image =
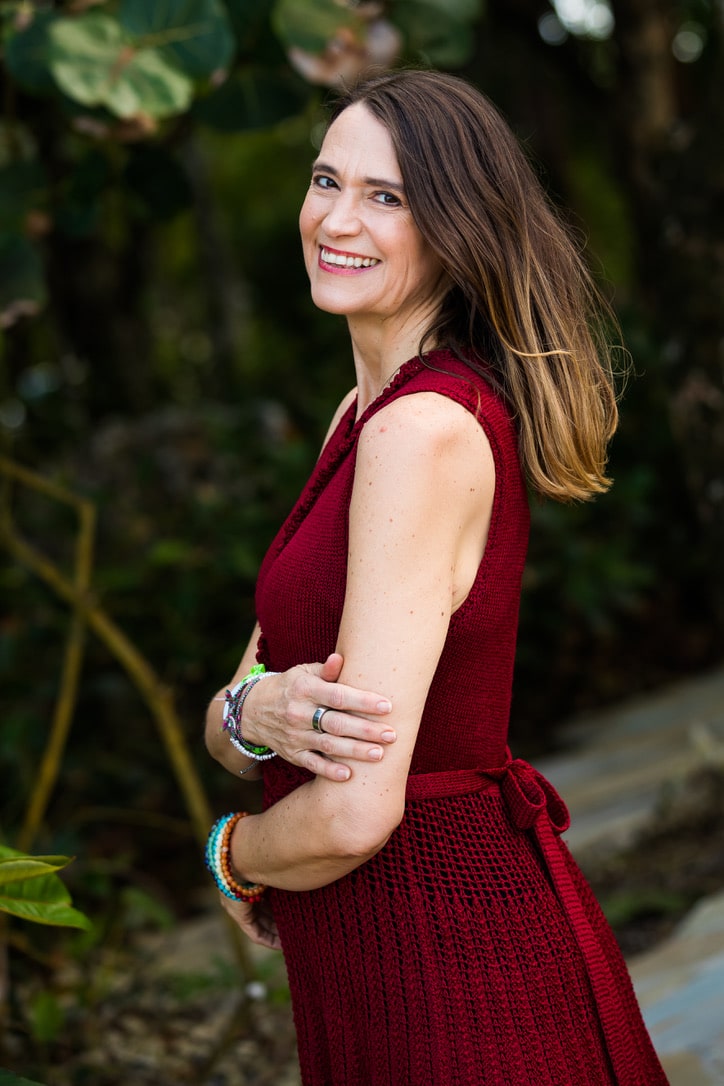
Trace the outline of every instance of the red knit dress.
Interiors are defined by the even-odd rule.
[[[619,949],[589,889],[559,835],[569,825],[566,808],[553,789],[530,765],[509,755],[507,733],[521,579],[530,520],[513,427],[505,409],[486,382],[446,351],[401,366],[394,380],[356,423],[354,404],[341,419],[298,502],[264,559],[257,588],[257,611],[262,630],[258,658],[277,672],[300,663],[323,660],[335,648],[345,594],[349,507],[359,432],[376,411],[397,397],[434,390],[475,412],[491,444],[496,470],[494,505],[484,557],[468,599],[453,615],[421,723],[408,782],[405,816],[386,845],[374,858],[328,886],[310,892],[269,891],[288,968],[304,1086],[658,1086],[667,1082],[645,1029]],[[264,764],[264,794],[267,807],[310,778],[309,774],[278,758]]]

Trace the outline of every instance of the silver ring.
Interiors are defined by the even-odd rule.
[[[323,733],[324,731],[321,722],[324,715],[329,710],[328,707],[319,706],[315,711],[312,718],[312,727],[316,732]]]

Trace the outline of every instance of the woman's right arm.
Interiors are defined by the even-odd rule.
[[[338,683],[344,660],[340,654],[334,653],[322,663],[303,664],[284,673],[266,678],[249,692],[243,707],[243,736],[254,745],[269,747],[286,760],[319,776],[338,781],[347,780],[351,775],[350,761],[372,762],[381,760],[386,746],[395,741],[396,733],[384,720],[392,707],[385,697]],[[238,667],[227,688],[220,690],[211,701],[206,716],[205,741],[209,753],[234,775],[243,772],[246,780],[259,779],[260,769],[237,751],[221,727],[225,690],[233,688],[255,665],[260,628],[257,623]],[[354,387],[342,400],[335,412],[322,445],[322,451],[342,417],[355,400],[357,391]],[[312,729],[312,714],[319,706],[331,709],[324,716],[324,733]]]
[[[382,760],[385,746],[395,741],[395,732],[384,720],[392,707],[388,699],[376,693],[357,689],[337,682],[344,660],[335,652],[322,663],[303,664],[280,674],[267,676],[249,692],[243,707],[243,735],[252,745],[269,747],[286,760],[315,774],[336,781],[347,780],[353,771],[347,762]],[[246,780],[260,777],[259,767],[235,749],[222,727],[225,687],[211,701],[206,716],[205,739],[208,752],[234,775],[244,772]],[[257,624],[228,689],[233,688],[256,664],[256,648],[260,630]],[[312,729],[312,715],[319,706],[330,708],[324,716],[324,733]]]

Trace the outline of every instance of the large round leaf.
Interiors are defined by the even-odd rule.
[[[236,73],[212,94],[194,104],[194,115],[203,123],[219,131],[230,132],[267,128],[301,112],[307,101],[308,91],[302,82],[289,73],[275,73],[262,68],[245,68]]]
[[[116,116],[128,118],[141,114],[159,118],[182,112],[188,108],[193,94],[193,83],[156,50],[149,48],[136,48],[115,20],[101,13],[90,13],[79,18],[62,18],[55,21],[49,29],[50,47],[50,67],[57,84],[68,96],[87,106],[105,105]]]
[[[120,24],[137,43],[153,47],[191,78],[201,79],[230,65],[234,50],[234,38],[228,14],[219,0],[164,0],[163,4],[144,0],[122,0],[117,14]]]
[[[321,52],[335,36],[340,28],[347,27],[360,30],[363,24],[361,19],[351,6],[343,6],[335,0],[277,0],[273,12],[272,19],[275,30],[286,48],[296,47],[306,52],[315,53]]]

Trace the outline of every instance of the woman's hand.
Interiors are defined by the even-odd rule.
[[[281,950],[281,943],[275,923],[268,902],[263,898],[258,902],[251,904],[245,902],[233,900],[220,892],[221,905],[241,929],[254,943],[272,949]]]
[[[286,672],[266,678],[250,691],[243,708],[243,731],[245,739],[254,744],[268,746],[286,760],[319,776],[338,781],[346,780],[352,775],[348,761],[381,761],[385,747],[396,740],[395,732],[383,719],[392,710],[391,702],[385,696],[337,683],[343,664],[343,657],[335,652],[323,663],[299,665]],[[325,709],[317,730],[312,726],[315,710]]]

